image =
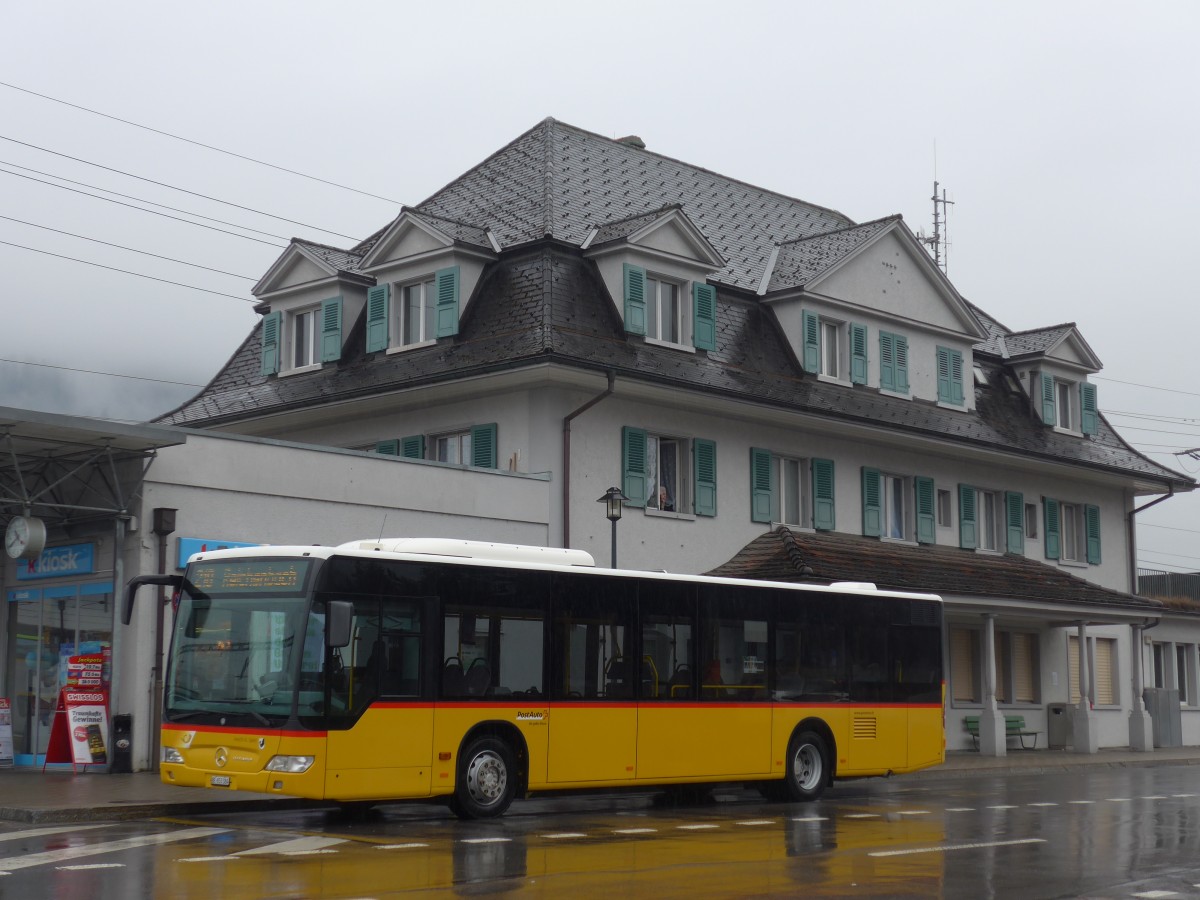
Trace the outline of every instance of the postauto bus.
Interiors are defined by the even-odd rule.
[[[944,758],[942,604],[937,596],[883,591],[866,584],[810,585],[601,569],[582,551],[435,539],[355,541],[336,547],[255,547],[198,553],[182,575],[142,575],[128,583],[123,614],[127,623],[140,585],[171,585],[177,602],[163,702],[161,777],[168,784],[287,795],[359,805],[410,798],[443,799],[462,818],[498,817],[516,797],[542,791],[753,782],[769,797],[797,801],[816,799],[834,779],[903,773],[939,764]]]

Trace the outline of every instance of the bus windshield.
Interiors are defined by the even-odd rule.
[[[311,682],[314,703],[322,698],[315,679],[322,666],[324,619],[311,613],[306,590],[311,560],[237,560],[194,563],[188,570],[175,621],[165,699],[165,719],[175,722],[218,719],[227,724],[281,725],[293,712],[297,695],[306,676]]]

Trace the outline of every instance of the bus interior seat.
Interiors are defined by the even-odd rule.
[[[443,695],[449,697],[460,697],[466,695],[466,682],[461,660],[457,657],[451,657],[446,660],[443,668],[442,681]]]
[[[669,697],[673,699],[690,699],[692,691],[692,680],[691,669],[685,662],[677,665],[669,683]]]
[[[471,696],[483,696],[491,685],[491,672],[485,661],[481,658],[475,660],[466,672],[465,681],[466,693]]]

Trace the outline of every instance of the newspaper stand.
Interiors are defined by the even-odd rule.
[[[60,690],[53,717],[50,736],[43,767],[43,772],[49,764],[72,764],[73,771],[78,772],[80,767],[97,766],[108,767],[108,692],[102,689],[83,687],[65,687]]]

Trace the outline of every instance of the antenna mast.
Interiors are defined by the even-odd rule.
[[[931,197],[933,205],[933,236],[926,236],[923,232],[918,235],[918,240],[929,248],[934,258],[935,263],[944,273],[948,275],[948,250],[950,243],[947,234],[943,234],[944,227],[948,225],[948,206],[955,204],[947,199],[944,187],[939,198],[939,182],[935,179],[933,183],[933,193]]]

